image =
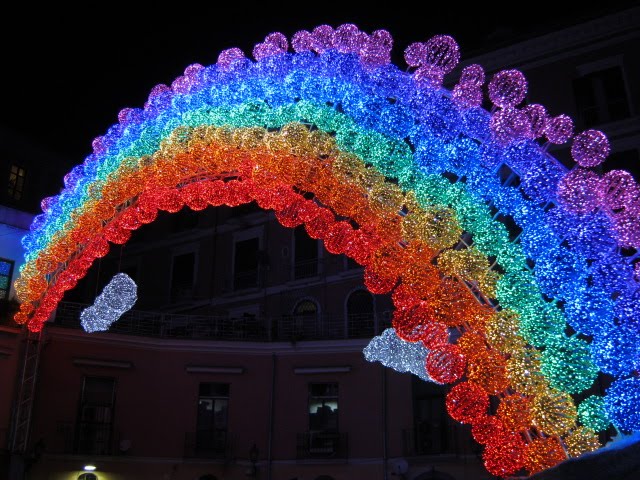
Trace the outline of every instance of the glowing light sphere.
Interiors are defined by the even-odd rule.
[[[449,414],[453,419],[463,423],[476,423],[482,418],[486,416],[489,406],[489,396],[481,387],[469,382],[463,382],[454,386],[446,396],[446,407]]]
[[[505,427],[512,431],[520,431],[528,429],[532,423],[531,410],[531,398],[517,394],[512,394],[502,398],[497,410],[497,416]]]
[[[608,331],[602,332],[594,338],[590,346],[594,363],[605,373],[611,374],[616,377],[625,376],[635,371],[640,371],[640,333],[611,328]]]
[[[562,144],[567,142],[573,134],[573,122],[571,118],[562,114],[555,117],[548,118],[545,124],[544,133],[549,142],[556,144]]]
[[[500,354],[492,350],[487,351],[469,358],[467,370],[467,379],[472,382],[480,386],[486,391],[491,394],[497,394],[507,389],[509,383],[506,374],[504,357]]]
[[[524,106],[522,110],[524,114],[528,117],[531,127],[531,131],[533,138],[539,138],[544,135],[544,131],[548,117],[547,111],[544,106],[537,104],[532,104]]]
[[[507,433],[503,424],[500,419],[492,415],[484,417],[479,421],[472,425],[472,437],[479,443],[485,445],[490,443],[496,439],[506,435]]]
[[[425,50],[426,56],[424,62],[425,65],[429,65],[439,70],[444,74],[448,73],[455,68],[459,61],[460,57],[459,47],[456,41],[451,37],[447,35],[436,35],[428,40],[425,45]]]
[[[503,70],[495,74],[489,83],[488,87],[489,97],[493,104],[499,107],[506,108],[514,107],[524,100],[527,90],[527,82],[523,73],[514,69],[512,70]]]
[[[599,396],[592,395],[584,399],[578,406],[577,413],[579,422],[587,428],[597,432],[605,430],[609,427],[610,423],[605,410],[604,398]]]
[[[368,345],[364,348],[363,352],[366,360],[370,362],[378,362],[401,373],[409,372],[417,376],[423,380],[432,382],[433,380],[427,373],[424,367],[425,357],[430,353],[422,344],[405,342],[398,337],[393,329],[390,328],[385,330],[382,334],[371,339]]]
[[[466,360],[457,345],[445,345],[439,346],[430,351],[426,359],[425,368],[430,377],[440,384],[452,383],[459,379],[464,375],[466,364]]]
[[[105,287],[102,292],[96,299],[93,305],[83,310],[80,316],[82,326],[84,330],[90,333],[98,331],[105,331],[127,311],[132,308],[137,299],[137,286],[133,280],[127,275],[123,273],[118,273],[112,279]]]
[[[342,24],[334,32],[332,40],[332,44],[339,52],[348,53],[356,53],[360,51],[366,41],[366,34],[360,31],[356,25],[352,24]]]
[[[487,322],[485,329],[486,339],[491,346],[501,352],[510,354],[521,350],[524,346],[524,340],[519,334],[519,318],[517,314],[511,310],[505,309],[492,315]]]
[[[317,53],[322,53],[328,49],[332,48],[332,43],[334,30],[331,26],[327,25],[321,25],[314,28],[311,33],[313,40],[312,49]]]
[[[243,51],[238,48],[231,48],[221,52],[218,57],[217,63],[221,68],[226,69],[230,68],[233,64],[246,58]]]
[[[480,106],[482,104],[483,94],[481,87],[476,86],[472,84],[459,84],[454,87],[452,95],[452,99],[455,104],[462,108],[471,108]]]
[[[564,176],[558,184],[557,197],[559,202],[569,210],[576,213],[587,213],[598,207],[602,203],[603,189],[601,178],[594,172],[581,168],[575,168]]]
[[[526,348],[512,355],[506,362],[506,374],[512,387],[518,392],[527,395],[537,395],[546,390],[548,385],[547,379],[540,370],[541,367],[540,354],[536,349]]]
[[[490,127],[494,135],[497,142],[502,145],[507,145],[512,142],[520,139],[524,139],[532,137],[531,123],[528,116],[520,110],[512,108],[506,108],[496,111],[491,118]]]
[[[525,453],[526,445],[520,436],[511,434],[513,435],[500,435],[496,438],[488,440],[486,449],[483,453],[483,460],[486,469],[493,475],[504,477],[515,474],[525,465]]]
[[[425,61],[427,55],[426,44],[423,42],[414,42],[407,47],[404,52],[404,58],[406,63],[411,67],[418,67],[422,66]]]
[[[559,337],[549,344],[541,356],[541,371],[549,380],[551,387],[570,393],[580,393],[592,385],[598,373],[598,368],[592,363],[590,345],[585,341],[576,337],[568,338]]]
[[[293,50],[298,53],[310,51],[314,44],[314,37],[308,30],[297,31],[293,36],[291,42]]]
[[[632,175],[628,172],[623,170],[611,170],[603,175],[602,180],[603,198],[603,202],[609,209],[614,210],[623,209],[631,206],[640,196],[640,189]]]
[[[532,419],[535,425],[546,434],[551,435],[561,435],[574,427],[577,414],[576,408],[570,395],[566,393],[552,390],[547,391],[536,395],[531,406]]]
[[[561,443],[557,437],[548,437],[546,438],[537,438],[527,444],[525,451],[525,458],[524,465],[530,474],[536,473],[554,466],[563,461],[567,458]]]
[[[602,163],[610,153],[610,147],[608,139],[603,132],[596,130],[587,130],[576,135],[573,140],[571,148],[571,154],[574,160],[581,166],[587,168],[596,166]]]
[[[584,427],[579,427],[564,437],[564,442],[567,448],[568,453],[573,457],[577,457],[585,453],[597,450],[601,445],[597,434],[591,429]]]
[[[622,430],[629,431],[640,430],[640,378],[636,377],[630,378],[618,379],[611,384],[604,398],[604,405],[607,416],[616,427]]]
[[[478,64],[472,64],[467,66],[462,70],[460,78],[460,84],[467,84],[479,87],[483,85],[485,80],[485,72],[482,66]]]

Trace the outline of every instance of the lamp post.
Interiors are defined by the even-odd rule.
[[[252,477],[257,477],[257,463],[259,454],[259,450],[256,444],[254,442],[251,448],[250,447],[249,453],[250,467],[246,470],[246,475]]]

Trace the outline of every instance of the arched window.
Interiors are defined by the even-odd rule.
[[[347,311],[348,335],[350,338],[365,337],[371,337],[374,333],[374,302],[372,294],[365,290],[356,290],[350,294],[347,300]]]
[[[318,306],[312,299],[302,299],[295,306],[293,312],[292,337],[297,340],[315,338],[317,333],[318,319]]]

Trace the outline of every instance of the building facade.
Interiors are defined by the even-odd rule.
[[[272,214],[252,205],[165,214],[136,232],[125,246],[115,246],[65,298],[40,337],[29,336],[6,319],[0,329],[0,372],[7,385],[0,393],[0,431],[6,472],[32,479],[73,480],[143,478],[220,480],[252,477],[275,480],[489,478],[467,428],[452,421],[443,409],[446,389],[364,360],[362,350],[371,338],[390,326],[393,307],[389,297],[371,295],[362,284],[362,269],[345,257],[328,254],[321,243],[308,237],[303,228],[284,229]],[[628,169],[638,177],[640,140],[640,28],[640,8],[633,8],[466,59],[463,64],[480,63],[490,74],[505,67],[522,69],[529,81],[528,103],[545,103],[551,115],[566,113],[574,118],[577,131],[595,127],[607,133],[614,152],[603,167]],[[106,333],[86,334],[79,327],[79,315],[117,272],[125,272],[138,283],[138,303]],[[27,182],[13,166],[8,168],[9,193]],[[554,149],[552,153],[569,166],[569,148]],[[82,469],[90,463],[97,468],[93,473]]]

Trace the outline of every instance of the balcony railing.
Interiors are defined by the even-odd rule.
[[[332,340],[356,338],[370,338],[388,327],[388,321],[383,320],[383,315],[351,315],[346,318],[342,316],[318,315],[263,317],[250,316],[237,318],[207,315],[191,315],[130,310],[109,328],[109,332],[121,334],[163,338],[266,342],[275,341]],[[80,313],[90,305],[71,302],[61,302],[56,312],[55,324],[63,327],[80,328]],[[376,330],[376,316],[379,320]]]
[[[229,458],[230,450],[229,433],[225,430],[207,430],[205,431],[189,432],[185,433],[184,458],[221,459]]]
[[[297,459],[318,459],[327,458],[344,459],[348,458],[348,449],[347,434],[338,432],[312,432],[307,432],[299,433],[297,437]]]
[[[47,451],[51,453],[62,454],[112,455],[118,451],[117,446],[119,439],[119,434],[110,423],[78,422],[57,422],[55,433],[53,433],[51,438],[46,438]]]

